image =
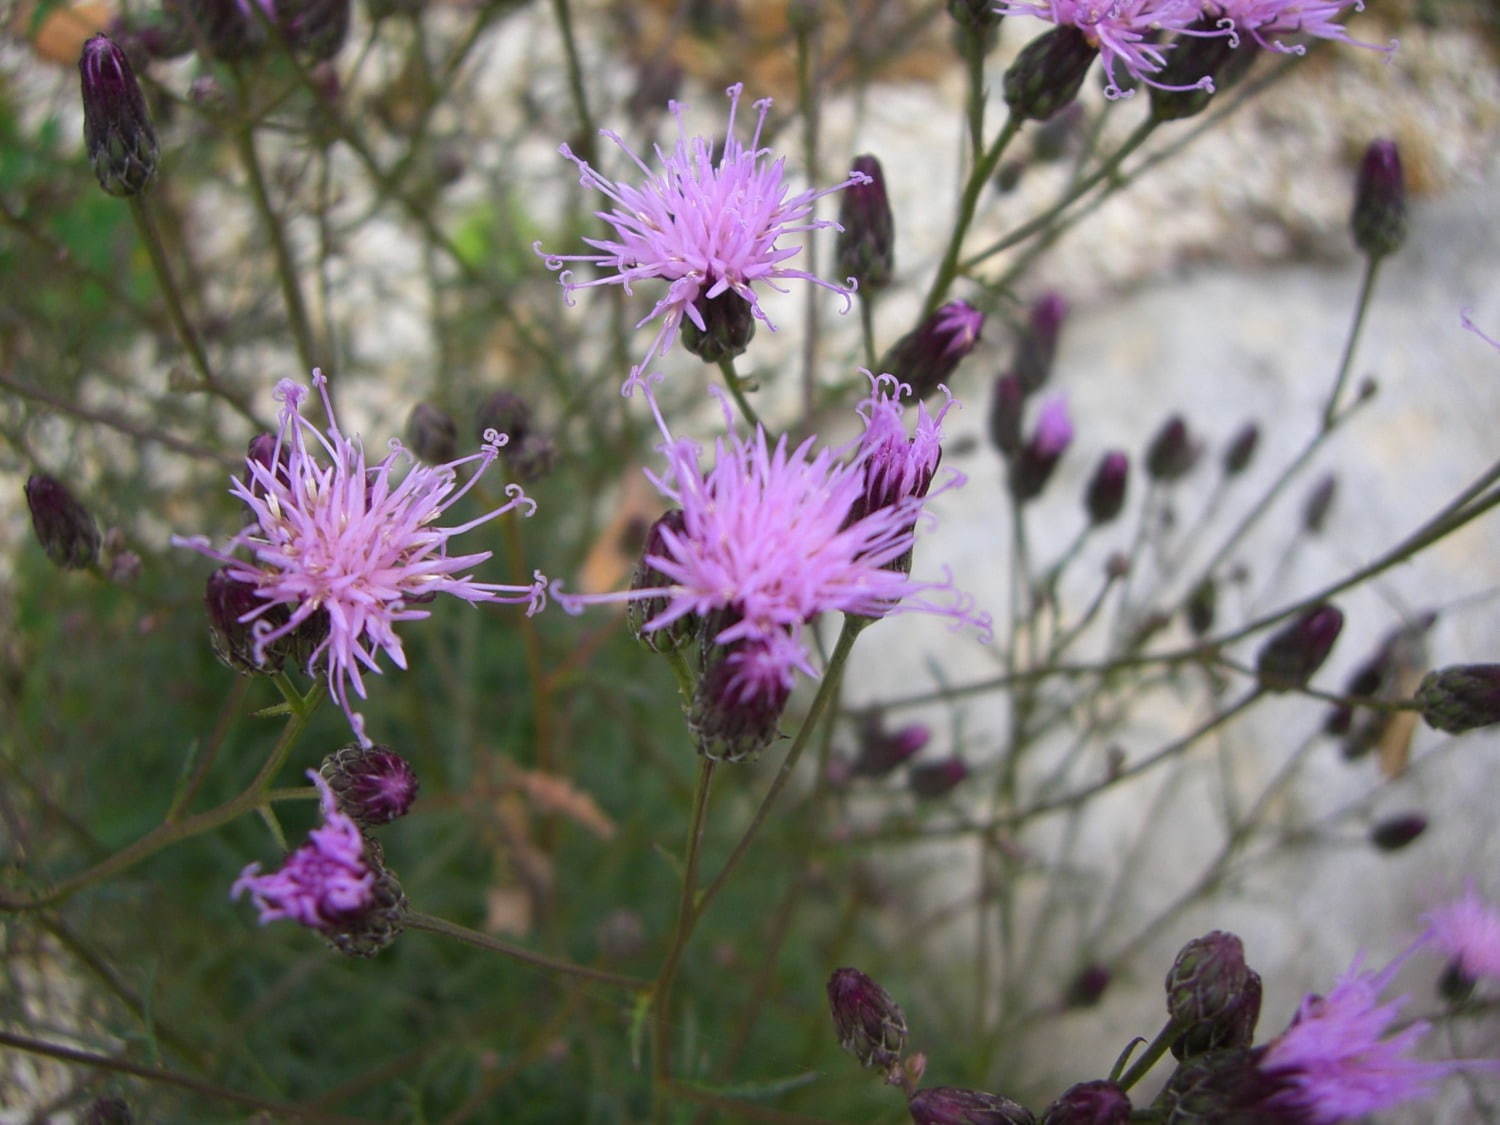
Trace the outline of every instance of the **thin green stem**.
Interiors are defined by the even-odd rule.
[[[958,211],[950,238],[937,273],[923,305],[923,316],[930,314],[942,302],[959,270],[959,256],[964,238],[972,221],[978,201],[994,170],[1010,141],[1018,134],[1023,121],[1011,112],[994,143],[972,169],[959,202]]]
[[[643,979],[593,968],[546,955],[519,945],[504,941],[435,916],[416,911],[409,911],[405,917],[406,928],[444,936],[552,973],[579,978],[638,992],[651,989],[651,982]]]
[[[742,381],[736,372],[733,359],[726,358],[720,361],[718,365],[724,376],[727,388],[734,399],[743,417],[752,428],[759,427],[764,428],[758,415],[746,397]]]
[[[271,202],[251,127],[243,126],[236,130],[235,138],[237,150],[248,180],[254,205],[271,244],[292,334],[302,369],[307,372],[318,366],[310,320],[301,289],[295,261],[291,253],[281,221]]]
[[[866,364],[871,371],[876,370],[877,360],[873,321],[873,296],[862,289],[858,295],[860,319]],[[811,411],[807,417],[811,422]]]
[[[817,87],[819,73],[818,58],[817,15],[813,14],[810,18],[797,19],[795,32],[798,88],[803,125],[803,173],[813,183],[819,182],[820,112],[821,101]],[[816,387],[816,364],[821,323],[819,315],[822,295],[816,286],[806,286],[804,293],[803,363],[801,377],[803,416],[810,419],[814,406]],[[804,248],[808,272],[816,276],[818,272],[817,242],[812,231],[807,233]]]
[[[574,110],[578,118],[578,134],[576,145],[580,158],[589,163],[595,163],[595,128],[588,104],[587,94],[574,33],[569,0],[553,0],[552,8],[564,46],[569,88]]]
[[[1333,428],[1338,418],[1338,402],[1352,365],[1353,358],[1361,332],[1383,256],[1369,255],[1366,260],[1352,325],[1347,336],[1334,384],[1321,416],[1321,431],[1326,432]]]
[[[1118,1081],[1120,1088],[1127,1091],[1137,1082],[1146,1075],[1167,1050],[1180,1033],[1174,1020],[1168,1022],[1142,1053]]]
[[[142,242],[145,246],[172,325],[202,381],[203,389],[218,396],[254,425],[261,425],[246,401],[227,389],[214,375],[200,340],[187,317],[180,291],[170,267],[159,231],[152,215],[147,196],[140,194],[129,197],[130,209]]]
[[[695,919],[695,896],[703,831],[716,761],[703,756],[700,765],[694,795],[677,918],[667,955],[653,987],[652,1008],[652,1052],[653,1096],[657,1120],[665,1120],[667,1086],[671,1079],[670,1052],[670,1015],[672,987]]]
[[[973,160],[978,163],[983,156],[984,117],[986,102],[984,79],[984,62],[986,54],[986,32],[959,31],[963,38],[963,52],[965,57],[967,81],[966,117],[968,129],[968,138]]]

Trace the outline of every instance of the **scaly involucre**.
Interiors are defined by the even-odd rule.
[[[438,526],[443,515],[469,491],[494,460],[506,438],[491,429],[481,452],[436,467],[419,463],[394,439],[380,462],[368,466],[361,441],[341,433],[321,373],[313,371],[328,419],[325,433],[299,412],[308,389],[287,379],[275,391],[283,405],[274,449],[268,458],[247,457],[247,476],[233,480],[230,492],[248,507],[254,519],[219,552],[203,537],[172,540],[228,565],[232,579],[252,585],[261,603],[239,619],[255,629],[256,657],[317,613],[325,616],[328,632],[306,663],[325,673],[330,692],[344,710],[361,745],[371,744],[350,695],[366,698],[363,672],[380,673],[377,657],[382,650],[399,668],[407,665],[395,624],[430,615],[412,604],[446,593],[469,602],[525,603],[533,614],[545,604],[546,580],[538,573],[529,587],[477,581],[466,571],[490,558],[490,552],[448,555],[448,540],[519,507],[529,515],[535,506],[515,483],[507,485],[504,504],[456,527]],[[264,618],[276,606],[286,607],[291,615],[275,628]],[[473,463],[476,467],[466,483],[458,484],[458,467]],[[238,548],[250,554],[249,560],[229,554]]]
[[[632,372],[632,380],[669,349],[685,316],[706,333],[707,325],[695,302],[732,291],[748,302],[755,317],[775,329],[759,304],[757,283],[781,291],[778,282],[798,278],[845,296],[846,305],[854,284],[840,285],[786,265],[801,247],[780,245],[782,238],[839,224],[812,218],[816,199],[871,179],[858,171],[833,187],[790,194],[783,177],[784,158],[773,159],[759,141],[771,100],[756,101],[758,120],[749,146],[735,138],[735,120],[743,86],[729,86],[730,111],[720,158],[714,162],[715,141],[701,136],[688,138],[679,103],[668,103],[679,127],[679,139],[670,153],[654,149],[662,168],[654,173],[616,132],[601,129],[646,176],[639,187],[609,180],[564,144],[558,150],[579,167],[581,185],[601,191],[615,206],[595,214],[614,230],[614,239],[584,239],[598,253],[577,255],[551,255],[534,245],[550,269],[558,270],[567,302],[576,290],[606,284],[620,284],[628,294],[637,280],[662,279],[669,289],[636,327],[661,320],[647,353]],[[567,262],[582,262],[598,268],[602,276],[576,282]]]
[[[935,416],[920,407],[915,438],[907,438],[899,397],[910,390],[887,375],[871,379],[872,393],[859,408],[867,428],[862,438],[840,449],[820,448],[812,436],[794,447],[785,436],[772,443],[759,425],[749,437],[739,435],[725,403],[726,435],[716,441],[713,467],[702,470],[698,444],[671,437],[648,386],[648,399],[664,437],[665,473],[648,475],[662,495],[682,513],[680,525],[659,527],[660,550],[643,561],[665,579],[662,585],[605,595],[558,595],[565,608],[576,609],[589,603],[660,598],[665,605],[643,628],[650,633],[690,615],[717,624],[712,639],[722,646],[751,645],[754,654],[743,656],[734,689],[760,696],[754,685],[790,684],[793,668],[814,676],[801,635],[804,624],[830,610],[874,618],[898,612],[930,612],[989,632],[989,622],[949,581],[915,581],[896,565],[913,547],[915,526],[929,498],[963,482],[956,472],[936,490],[930,489],[940,450],[939,424],[947,405]]]

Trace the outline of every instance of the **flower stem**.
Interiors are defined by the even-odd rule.
[[[742,381],[736,373],[733,359],[724,359],[719,362],[720,369],[724,376],[728,390],[735,401],[743,417],[752,428],[764,428],[759,416],[746,398]]]
[[[716,762],[711,758],[701,758],[695,791],[677,919],[668,952],[653,988],[652,1034],[653,1090],[658,1119],[664,1119],[665,1103],[664,1096],[671,1077],[669,1040],[671,993],[676,974],[695,918],[695,896],[701,843],[710,790]]]
[[[958,272],[959,258],[963,240],[972,221],[979,198],[1008,144],[1020,130],[1022,120],[1011,112],[992,146],[976,163],[965,186],[952,233],[937,274],[923,306],[923,316],[930,314],[941,303]]]
[[[569,0],[553,0],[552,7],[564,45],[570,93],[578,120],[578,135],[576,146],[580,157],[591,164],[595,162],[595,127],[590,113],[582,71],[574,34]]]
[[[611,985],[634,991],[644,991],[651,987],[650,981],[580,965],[531,950],[519,945],[501,940],[435,916],[416,911],[409,911],[404,918],[407,928],[444,936],[495,953],[546,971]]]
[[[1175,1021],[1169,1020],[1163,1028],[1147,1047],[1144,1052],[1119,1079],[1117,1083],[1122,1090],[1127,1090],[1146,1075],[1167,1050],[1180,1033]]]
[[[1384,259],[1377,255],[1369,255],[1367,259],[1352,325],[1348,334],[1333,388],[1322,413],[1321,430],[1325,433],[1334,427],[1338,419],[1338,401],[1347,378],[1373,290],[1380,265]]]
[[[861,291],[858,297],[863,343],[866,362],[869,368],[873,373],[877,363],[873,322],[873,297],[869,294]]]

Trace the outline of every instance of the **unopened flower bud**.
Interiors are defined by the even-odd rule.
[[[514,448],[529,435],[533,427],[532,411],[528,402],[520,396],[508,390],[500,390],[492,393],[481,404],[475,414],[477,440],[482,442],[487,431],[492,429],[507,436],[509,440],[502,453]]]
[[[117,1096],[104,1096],[95,1099],[87,1108],[80,1119],[80,1125],[133,1125],[134,1119],[132,1113],[124,1099]]]
[[[996,10],[993,0],[947,0],[947,10],[950,16],[964,31],[974,34],[993,32],[999,26],[1004,14]]]
[[[1113,976],[1105,966],[1098,964],[1090,964],[1083,967],[1074,977],[1070,983],[1064,997],[1064,1005],[1069,1008],[1092,1007],[1098,1003],[1109,986]]]
[[[228,62],[245,59],[261,52],[266,44],[267,21],[271,18],[267,0],[181,0],[180,9],[195,43],[215,59]],[[250,10],[249,3],[260,3],[262,8],[260,13]]]
[[[969,769],[962,759],[955,756],[933,762],[922,763],[911,768],[908,775],[908,785],[913,794],[922,799],[940,798],[951,792],[969,776]]]
[[[276,630],[290,621],[290,612],[282,604],[265,609],[265,600],[259,597],[253,584],[234,577],[233,567],[225,565],[212,572],[206,582],[204,601],[209,624],[210,640],[216,656],[230,668],[243,675],[271,674],[282,669],[289,658],[304,667],[328,634],[329,623],[326,611],[318,610],[306,618],[296,629],[257,652],[257,629]]]
[[[289,48],[315,61],[330,60],[343,45],[348,33],[350,18],[350,0],[275,0],[276,21]]]
[[[91,514],[61,482],[51,476],[36,474],[28,478],[24,490],[34,529],[41,546],[53,564],[63,569],[86,569],[97,561],[101,543],[101,533]]]
[[[1035,1125],[1035,1116],[1022,1105],[1004,1097],[981,1091],[949,1087],[932,1087],[917,1091],[908,1102],[908,1109],[915,1125]]]
[[[1155,480],[1163,482],[1175,481],[1188,473],[1196,463],[1201,449],[1190,435],[1186,422],[1181,415],[1172,415],[1160,428],[1149,444],[1146,455],[1146,466],[1148,474]]]
[[[668,104],[678,99],[681,91],[684,74],[682,66],[672,58],[653,52],[638,64],[635,74],[635,85],[627,101],[627,111],[630,119],[634,120],[653,117],[660,114]]]
[[[716,645],[711,649],[695,691],[687,721],[701,755],[715,761],[738,762],[754,760],[779,734],[778,724],[791,692],[791,674],[783,659],[770,644],[757,640],[744,640],[729,646]]]
[[[940,307],[894,345],[881,362],[880,369],[895,375],[898,380],[911,386],[914,399],[923,399],[936,392],[939,386],[947,381],[962,360],[972,352],[978,342],[985,315],[963,300],[954,300]]]
[[[1425,832],[1428,824],[1427,818],[1419,813],[1405,813],[1386,818],[1372,827],[1370,834],[1370,840],[1373,845],[1383,851],[1397,851],[1407,846]]]
[[[1275,1096],[1291,1084],[1285,1075],[1260,1071],[1259,1052],[1244,1047],[1211,1051],[1191,1056],[1180,1063],[1151,1107],[1161,1112],[1163,1125],[1287,1125],[1303,1119],[1300,1111],[1280,1111],[1266,1108]]]
[[[1059,395],[1048,400],[1043,406],[1035,430],[1030,439],[1011,463],[1009,480],[1012,496],[1019,502],[1029,501],[1041,493],[1074,436],[1072,424],[1068,414],[1065,400]]]
[[[834,971],[827,982],[827,993],[833,1022],[840,1046],[865,1066],[889,1071],[898,1064],[907,1041],[907,1025],[901,1007],[867,975],[853,968],[841,968]]]
[[[1214,931],[1183,946],[1166,978],[1167,1009],[1179,1033],[1170,1048],[1178,1059],[1220,1048],[1250,1046],[1261,1003],[1261,980],[1245,963],[1242,943],[1236,935],[1221,931]]]
[[[1076,1084],[1067,1090],[1045,1110],[1041,1119],[1041,1125],[1123,1125],[1130,1120],[1132,1108],[1129,1098],[1119,1086],[1112,1082],[1100,1080]]]
[[[412,453],[421,460],[430,464],[445,464],[455,459],[457,444],[457,428],[453,417],[435,405],[425,402],[419,402],[414,405],[407,418],[405,430],[406,442]]]
[[[1478,979],[1466,972],[1461,958],[1454,957],[1444,968],[1438,979],[1438,994],[1450,1004],[1456,1006],[1464,1004],[1471,999]]]
[[[85,148],[101,188],[113,196],[133,196],[144,190],[155,176],[158,162],[158,143],[143,94],[125,52],[109,37],[99,33],[85,41],[79,61],[84,119]]]
[[[340,810],[361,826],[368,828],[390,823],[408,812],[418,793],[419,781],[408,762],[388,747],[377,745],[366,747],[353,743],[325,757],[319,771],[335,795]]]
[[[674,652],[689,642],[697,632],[700,622],[696,615],[688,614],[657,629],[647,629],[648,623],[668,608],[669,598],[665,594],[648,598],[635,598],[627,602],[626,617],[629,630],[643,646],[654,652]],[[672,509],[657,519],[646,534],[641,557],[637,563],[631,581],[630,590],[635,591],[670,586],[672,581],[652,566],[648,560],[652,556],[661,557],[667,554],[664,531],[679,537],[684,534],[685,518],[681,509]]]
[[[1334,606],[1326,603],[1312,607],[1267,640],[1258,654],[1256,667],[1262,688],[1274,691],[1288,690],[1305,685],[1326,659],[1342,628],[1344,614]]]
[[[1085,493],[1085,507],[1091,522],[1095,525],[1107,524],[1117,518],[1122,510],[1127,496],[1129,469],[1128,455],[1121,451],[1109,451],[1101,459],[1090,481]]]
[[[993,387],[989,417],[989,436],[996,449],[1008,458],[1021,448],[1021,427],[1026,393],[1020,377],[1015,374],[1006,374],[997,379]]]
[[[1244,472],[1251,462],[1258,446],[1259,438],[1259,427],[1255,422],[1249,421],[1239,430],[1226,448],[1223,457],[1222,467],[1225,477],[1234,477]]]
[[[1356,245],[1368,258],[1377,259],[1396,251],[1403,242],[1407,227],[1405,181],[1399,150],[1393,140],[1376,140],[1369,145],[1362,159],[1357,176],[1351,226]]]
[[[1053,367],[1060,330],[1068,312],[1068,305],[1062,296],[1056,293],[1047,293],[1033,303],[1030,309],[1027,323],[1019,339],[1013,367],[1027,394],[1035,393],[1048,381]]]
[[[890,285],[893,271],[894,221],[880,163],[875,156],[867,154],[856,157],[851,170],[870,177],[870,183],[850,185],[840,195],[839,223],[842,228],[836,239],[836,257],[838,276],[854,278],[862,295],[876,292]]]
[[[1194,636],[1201,638],[1212,629],[1216,614],[1217,602],[1217,586],[1211,575],[1204,579],[1190,594],[1185,607],[1189,627]]]
[[[1337,477],[1330,473],[1320,479],[1307,496],[1302,511],[1302,527],[1309,534],[1319,534],[1323,529],[1337,493]]]
[[[193,42],[185,22],[175,4],[166,2],[156,11],[135,11],[116,18],[107,32],[126,52],[134,66],[143,66],[150,60],[169,60],[183,56],[192,50]]]
[[[852,776],[879,777],[885,776],[916,755],[931,740],[931,731],[925,724],[913,723],[888,733],[873,721],[862,733],[860,751],[851,764]]]
[[[711,299],[701,294],[692,304],[681,323],[681,339],[686,350],[709,364],[717,364],[735,358],[744,352],[755,334],[755,319],[751,305],[735,291],[728,290]],[[693,317],[695,312],[703,319],[701,327]]]
[[[1070,24],[1055,28],[1034,39],[1024,47],[1003,78],[1004,98],[1017,120],[1045,120],[1075,100],[1088,70],[1098,54],[1098,47],[1090,44],[1082,31]]]
[[[1415,697],[1424,721],[1434,729],[1455,734],[1500,722],[1500,664],[1473,664],[1451,666],[1430,672],[1422,680]]]

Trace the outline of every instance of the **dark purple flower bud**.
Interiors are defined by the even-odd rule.
[[[1451,666],[1430,672],[1422,680],[1415,697],[1424,721],[1434,729],[1455,734],[1500,722],[1500,664],[1473,664]]]
[[[1248,1047],[1251,1042],[1261,1003],[1261,980],[1245,963],[1242,943],[1236,935],[1221,931],[1214,931],[1183,946],[1166,978],[1167,1009],[1180,1033],[1170,1048],[1177,1059],[1225,1047]]]
[[[954,300],[940,307],[892,347],[881,362],[881,369],[894,375],[902,382],[910,385],[914,399],[923,399],[936,392],[940,384],[945,384],[960,363],[977,346],[985,315],[963,300]]]
[[[1127,494],[1129,470],[1129,458],[1123,451],[1109,451],[1102,457],[1085,493],[1085,507],[1092,524],[1099,525],[1109,523],[1118,517],[1123,508]]]
[[[1404,240],[1407,224],[1405,179],[1397,145],[1392,140],[1375,140],[1366,148],[1357,176],[1351,226],[1356,245],[1368,258],[1377,259],[1396,251]]]
[[[690,306],[681,323],[681,339],[686,350],[709,364],[717,364],[737,357],[746,350],[755,333],[755,320],[752,307],[742,296],[732,290],[728,290],[713,299],[700,295]],[[703,320],[701,326],[695,318],[694,313]]]
[[[291,613],[281,604],[264,610],[265,600],[257,595],[255,586],[234,577],[230,566],[223,566],[211,573],[206,583],[204,601],[208,618],[211,644],[217,657],[235,671],[243,675],[272,674],[282,669],[288,658],[306,667],[313,653],[327,637],[329,624],[326,612],[319,610],[308,617],[297,629],[270,645],[259,655],[256,650],[256,627],[273,630],[287,623]]]
[[[626,617],[629,629],[639,642],[654,653],[676,651],[692,640],[701,623],[696,615],[686,615],[658,629],[647,629],[648,623],[668,608],[669,600],[666,595],[634,599],[627,602]],[[671,557],[664,535],[683,536],[686,518],[680,509],[672,509],[657,519],[646,534],[641,556],[633,573],[630,589],[634,591],[671,586],[671,581],[647,560],[651,557]]]
[[[1064,1005],[1068,1008],[1092,1007],[1098,1003],[1109,986],[1113,976],[1104,965],[1092,964],[1085,966],[1078,972],[1070,983],[1064,997]]]
[[[1044,121],[1075,100],[1088,70],[1098,54],[1098,47],[1090,44],[1082,31],[1070,25],[1062,25],[1034,39],[1024,47],[1003,78],[1004,97],[1016,119]]]
[[[242,478],[246,488],[252,495],[263,499],[269,492],[267,485],[250,466],[251,462],[258,464],[270,476],[274,473],[274,479],[284,484],[290,484],[287,465],[289,456],[288,451],[283,446],[278,453],[277,436],[269,433],[261,433],[252,438],[247,447],[247,467]]]
[[[1326,659],[1342,628],[1344,614],[1334,606],[1326,603],[1312,607],[1267,640],[1258,654],[1256,668],[1262,687],[1275,692],[1304,686]]]
[[[754,760],[779,734],[778,724],[789,697],[794,679],[788,654],[773,643],[757,639],[740,641],[728,646],[715,644],[709,651],[687,719],[700,754],[715,761],[737,762]]]
[[[894,220],[887,193],[881,166],[876,156],[866,154],[855,157],[851,170],[870,176],[870,182],[845,188],[840,197],[839,223],[842,228],[836,239],[837,274],[842,278],[854,278],[862,294],[875,293],[891,283],[894,261]]]
[[[483,401],[476,412],[476,437],[482,442],[487,431],[492,429],[509,437],[509,443],[502,449],[502,453],[517,446],[532,432],[533,424],[531,407],[524,398],[507,390],[494,391]]]
[[[275,0],[276,21],[289,48],[316,61],[332,59],[343,45],[348,33],[350,18],[350,0]]]
[[[1031,500],[1041,493],[1074,436],[1072,424],[1068,414],[1065,400],[1059,395],[1050,399],[1043,405],[1036,427],[1030,439],[1011,463],[1009,480],[1012,496],[1021,503]]]
[[[1101,1080],[1077,1084],[1071,1087],[1047,1108],[1041,1119],[1041,1125],[1123,1125],[1130,1120],[1132,1108],[1129,1098],[1116,1083]]]
[[[1146,469],[1152,479],[1163,482],[1175,481],[1188,473],[1197,462],[1201,447],[1192,439],[1185,421],[1181,415],[1172,415],[1160,428],[1149,444],[1146,455]]]
[[[635,86],[626,104],[630,119],[651,119],[660,114],[669,103],[678,99],[682,86],[684,74],[682,66],[674,59],[655,51],[637,65]]]
[[[438,407],[426,402],[417,402],[408,415],[405,430],[407,446],[416,457],[427,463],[441,465],[455,460],[457,444],[457,428],[453,417]]]
[[[1068,312],[1068,305],[1062,296],[1056,293],[1047,293],[1032,304],[1027,323],[1019,339],[1013,369],[1019,377],[1027,394],[1035,393],[1048,381],[1053,367],[1060,330]]]
[[[358,824],[366,828],[384,825],[407,814],[419,791],[419,780],[407,761],[388,747],[377,745],[365,747],[353,743],[325,757],[319,771],[335,795],[339,809]]]
[[[155,177],[159,155],[157,140],[143,94],[125,52],[107,36],[98,33],[85,42],[79,60],[84,121],[85,148],[101,188],[113,196],[133,196],[143,191]]]
[[[931,731],[925,724],[915,723],[900,728],[893,732],[887,732],[872,720],[861,733],[860,750],[851,765],[851,776],[878,777],[885,776],[916,755],[931,740]]]
[[[1320,479],[1307,496],[1302,513],[1302,524],[1305,531],[1310,534],[1319,534],[1323,529],[1337,493],[1337,477],[1331,473]]]
[[[908,776],[909,789],[919,798],[933,799],[945,796],[966,780],[970,772],[963,760],[955,756],[933,762],[924,763],[911,767]]]
[[[265,47],[267,36],[267,24],[270,17],[269,0],[180,0],[179,9],[196,46],[213,58],[228,62],[243,60],[261,52]],[[261,3],[261,12],[251,11],[250,3]]]
[[[1451,1005],[1458,1006],[1466,1003],[1471,999],[1478,980],[1465,970],[1461,959],[1456,957],[1450,960],[1439,977],[1437,990],[1440,996]]]
[[[948,1087],[932,1087],[917,1091],[909,1100],[908,1109],[915,1125],[1035,1125],[1035,1116],[1022,1105],[1004,1097],[980,1091]]]
[[[96,1099],[88,1106],[80,1120],[80,1125],[133,1125],[134,1117],[125,1100],[116,1096],[104,1096]]]
[[[827,993],[834,1026],[841,1048],[853,1055],[864,1066],[889,1071],[898,1065],[907,1040],[907,1025],[900,1006],[867,975],[853,968],[840,968],[833,972],[827,983]]]
[[[166,2],[158,11],[137,11],[115,18],[108,33],[130,57],[133,66],[143,66],[152,59],[165,60],[179,58],[192,50],[193,44],[189,30],[175,3]]]
[[[1161,1111],[1164,1125],[1308,1125],[1309,1117],[1301,1105],[1277,1106],[1278,1097],[1292,1085],[1292,1075],[1260,1071],[1258,1050],[1235,1048],[1206,1052],[1182,1060],[1151,1108]]]
[[[63,569],[87,569],[97,561],[102,539],[100,531],[92,515],[58,479],[37,473],[28,478],[24,489],[35,533],[43,549],[53,564]]]
[[[1020,378],[1017,374],[1006,374],[997,379],[993,388],[989,417],[989,436],[996,449],[1004,456],[1008,458],[1018,452],[1021,446],[1021,429],[1026,393]]]
[[[947,12],[963,31],[973,34],[992,32],[997,29],[1003,17],[1002,13],[996,10],[993,0],[947,0]]]
[[[1189,627],[1194,636],[1201,638],[1209,633],[1215,621],[1217,604],[1217,586],[1212,576],[1207,576],[1189,595],[1185,608]]]
[[[1228,89],[1238,82],[1254,62],[1258,50],[1253,43],[1225,32],[1217,15],[1205,15],[1176,39],[1175,44],[1158,76],[1159,85],[1151,85],[1149,92],[1152,117],[1158,122],[1186,119],[1196,115],[1204,109],[1215,94]],[[1207,88],[1195,85],[1205,78],[1212,80]],[[1192,87],[1184,89],[1171,89],[1162,87]]]
[[[1222,465],[1224,476],[1231,477],[1239,475],[1250,465],[1258,446],[1259,436],[1259,426],[1251,420],[1241,428],[1225,449]]]
[[[1419,813],[1405,813],[1386,818],[1372,827],[1370,834],[1371,843],[1382,851],[1395,851],[1404,848],[1425,832],[1428,824],[1427,818]]]

